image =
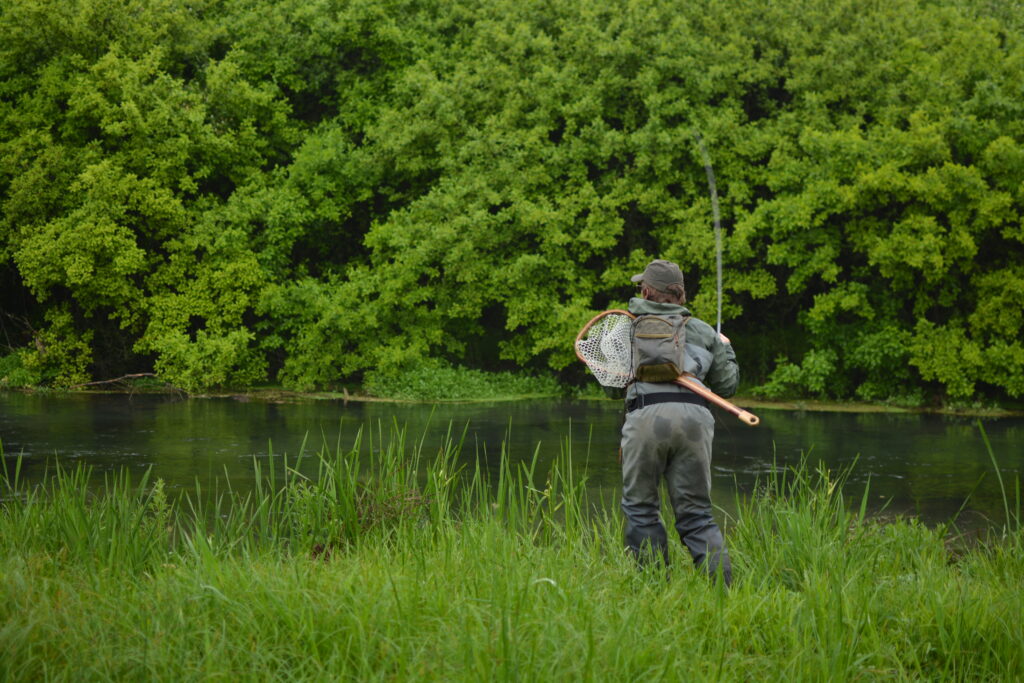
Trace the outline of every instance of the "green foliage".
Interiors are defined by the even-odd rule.
[[[167,381],[188,391],[198,391],[211,386],[250,386],[260,381],[265,375],[263,359],[250,350],[252,333],[239,329],[217,336],[209,334],[204,330],[198,330],[193,338],[173,333],[165,336],[147,348],[159,352],[155,367],[158,375]]]
[[[90,330],[79,332],[75,327],[72,314],[63,308],[49,308],[45,315],[47,326],[34,335],[32,347],[16,352],[23,369],[22,380],[31,377],[61,387],[65,387],[90,380],[87,369],[92,361],[91,341],[94,333]]]
[[[549,376],[535,377],[507,372],[488,372],[461,367],[446,366],[439,363],[423,364],[396,373],[372,372],[367,374],[364,387],[369,393],[375,396],[408,400],[472,400],[530,396],[549,396],[561,393],[555,378]]]
[[[996,371],[979,350],[1010,339],[993,329],[1011,323],[1018,307],[1000,291],[980,292],[983,283],[1007,282],[995,276],[1020,256],[1020,240],[1003,241],[1019,221],[1019,180],[1001,183],[986,160],[1019,147],[1020,123],[994,114],[1020,82],[1019,74],[1003,70],[1020,61],[1020,44],[1001,45],[990,24],[967,19],[951,9],[895,9],[890,22],[877,17],[836,14],[848,27],[824,41],[822,56],[798,64],[815,68],[789,80],[811,109],[801,112],[802,129],[773,155],[771,183],[778,196],[759,204],[748,220],[751,231],[763,220],[773,240],[765,252],[768,262],[788,268],[787,287],[792,294],[814,294],[804,320],[814,348],[805,359],[802,379],[792,365],[781,368],[768,387],[776,391],[783,382],[817,392],[821,353],[837,353],[838,369],[829,382],[830,395],[869,398],[897,395],[932,379],[953,397],[973,393],[977,381],[988,381],[1015,396],[1019,379],[1005,362]],[[892,364],[871,376],[871,357],[890,359]],[[865,31],[881,31],[891,34],[884,41],[865,40]],[[835,106],[855,93],[857,110]],[[849,343],[858,327],[878,328]],[[1001,134],[1009,129],[1017,142],[1007,145]],[[1002,166],[1019,178],[1021,166]]]
[[[86,376],[115,340],[129,364],[149,366],[188,390],[271,379],[301,390],[433,362],[486,370],[509,365],[583,381],[569,342],[594,311],[623,304],[631,292],[627,278],[655,256],[682,263],[696,315],[713,316],[715,250],[707,183],[695,135],[699,131],[713,158],[724,226],[724,313],[729,336],[779,367],[749,378],[767,392],[868,399],[1024,395],[1024,285],[1024,50],[1021,7],[973,0],[903,1],[867,7],[852,0],[716,3],[607,0],[548,3],[292,0],[0,1],[0,277],[12,277],[29,295],[0,293],[2,307],[42,328],[55,310],[87,351],[51,355],[45,381]],[[804,338],[790,341],[771,332],[797,323]],[[29,333],[9,343],[31,356],[34,342]]]
[[[802,364],[798,365],[787,361],[780,357],[768,383],[758,388],[758,392],[768,397],[776,398],[808,392],[813,396],[826,397],[831,395],[830,380],[835,380],[837,354],[829,350],[820,351],[812,350],[805,355]]]
[[[31,387],[40,384],[42,380],[41,375],[25,367],[25,359],[26,351],[15,351],[0,358],[0,388],[12,387],[17,388]]]

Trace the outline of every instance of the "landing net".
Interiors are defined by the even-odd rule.
[[[631,358],[631,327],[632,319],[624,313],[610,313],[589,324],[590,328],[585,328],[575,343],[576,354],[588,367],[602,386],[613,387],[625,387],[632,377]]]

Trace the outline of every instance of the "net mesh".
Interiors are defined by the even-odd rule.
[[[631,358],[631,318],[625,314],[611,313],[594,322],[584,336],[576,342],[576,354],[583,360],[602,386],[615,387],[625,387],[632,377]]]

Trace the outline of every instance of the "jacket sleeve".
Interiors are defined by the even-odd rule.
[[[712,339],[711,351],[713,356],[712,364],[705,378],[705,383],[712,391],[726,399],[734,395],[739,383],[739,367],[731,344],[724,344],[716,333]]]

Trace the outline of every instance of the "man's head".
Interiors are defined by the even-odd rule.
[[[631,281],[640,284],[642,298],[661,303],[681,304],[685,303],[685,286],[682,272],[678,265],[667,260],[657,259],[648,264],[642,273],[632,276]]]

